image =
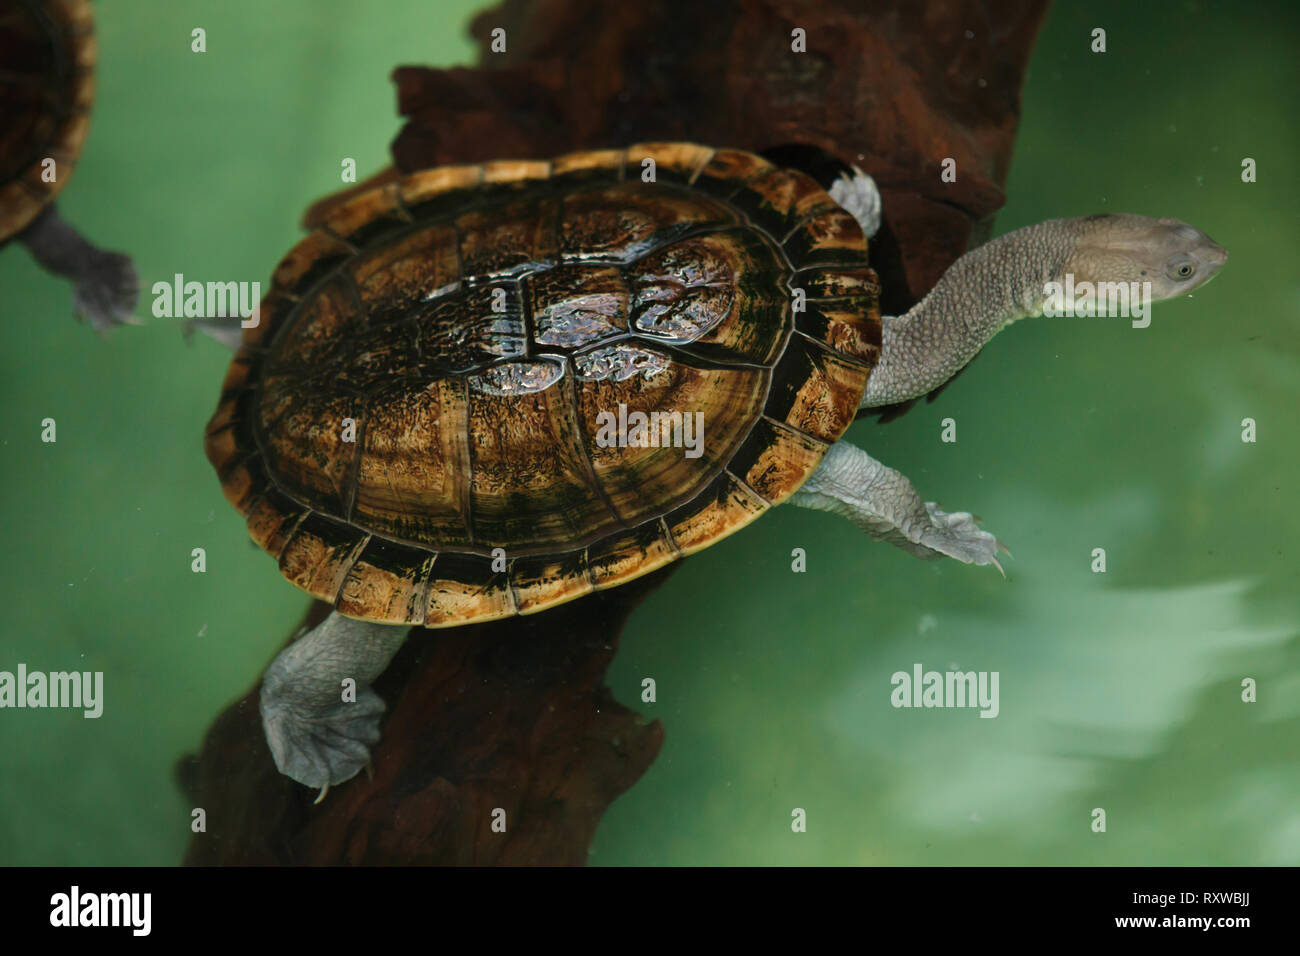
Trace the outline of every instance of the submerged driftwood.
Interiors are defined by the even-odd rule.
[[[194,864],[584,863],[597,823],[610,803],[642,775],[659,752],[663,731],[617,703],[603,681],[628,613],[672,568],[612,591],[600,593],[539,615],[444,630],[417,629],[374,687],[389,705],[381,741],[373,755],[373,779],[360,777],[334,788],[315,806],[315,794],[278,773],[262,734],[256,687],[211,726],[198,759],[182,762],[180,774],[192,799],[206,810],[208,832],[195,835],[185,861]],[[303,625],[313,626],[326,616],[329,606],[316,602]],[[505,833],[492,831],[493,814],[504,810]]]
[[[885,222],[870,251],[883,285],[882,310],[893,315],[907,309],[973,240],[982,239],[1003,199],[1027,60],[1046,2],[983,3],[726,0],[615,4],[597,0],[508,0],[475,18],[471,29],[483,50],[478,68],[396,70],[399,110],[409,119],[392,146],[397,171],[448,163],[545,156],[583,149],[675,138],[756,150],[793,143],[816,145],[871,172],[882,189]],[[313,863],[582,863],[607,805],[639,778],[658,753],[664,731],[615,702],[603,680],[629,612],[672,571],[672,567],[631,584],[530,617],[435,631],[417,629],[375,688],[389,705],[371,779],[361,777],[336,788],[316,807],[313,793],[276,773],[261,731],[256,686],[214,722],[197,757],[184,758],[177,771],[190,800],[207,811],[207,831],[192,838],[187,864]],[[944,158],[956,161],[956,183],[939,178]],[[506,53],[489,52],[496,28],[505,30]],[[795,30],[804,30],[807,52],[792,52]],[[496,810],[505,811],[506,833],[491,828]],[[305,623],[317,623],[329,609],[317,603]]]

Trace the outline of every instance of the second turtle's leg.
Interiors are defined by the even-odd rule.
[[[121,253],[105,251],[95,247],[59,216],[54,206],[50,205],[18,236],[41,266],[52,273],[68,278],[74,283],[74,307],[79,317],[90,322],[96,332],[129,322],[138,297],[139,285],[138,275],[129,257]]]
[[[406,638],[410,627],[357,621],[333,611],[322,623],[284,649],[271,664],[263,678],[259,701],[264,731],[276,765],[282,773],[307,786],[324,788],[350,779],[369,763],[370,747],[380,740],[379,721],[386,705],[369,684],[383,672]],[[343,683],[349,679],[355,683],[355,700]]]
[[[996,558],[999,543],[993,535],[980,529],[972,515],[964,512],[945,513],[932,502],[924,502],[906,476],[873,459],[857,447],[842,441],[831,447],[820,465],[789,501],[798,506],[833,512],[848,518],[874,538],[892,543],[921,558],[951,557],[963,562],[1001,567]]]

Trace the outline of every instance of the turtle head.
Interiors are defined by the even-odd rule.
[[[1228,252],[1195,227],[1176,219],[1149,217],[1131,214],[1101,214],[1078,219],[1079,233],[1065,271],[1074,274],[1075,281],[1150,283],[1151,301],[1168,299],[1188,293],[1208,282],[1227,261]]]

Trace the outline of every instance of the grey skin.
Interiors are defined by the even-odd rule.
[[[882,359],[872,371],[860,408],[869,409],[924,396],[956,375],[1000,330],[1020,319],[1041,315],[1048,298],[1046,284],[1072,276],[1075,287],[1084,282],[1150,282],[1151,302],[1187,294],[1210,280],[1227,260],[1228,252],[1194,227],[1175,219],[1158,219],[1128,214],[1111,214],[1049,221],[1010,232],[961,256],[922,300],[903,316],[883,318]],[[932,502],[925,502],[904,476],[875,460],[861,450],[841,440],[789,501],[799,506],[834,512],[848,518],[876,539],[889,541],[922,558],[949,556],[965,563],[1000,565],[995,557],[1000,543],[965,512],[945,513]]]
[[[380,740],[379,722],[386,705],[368,685],[382,673],[406,639],[408,627],[359,621],[334,612],[304,637],[292,643],[274,659],[263,678],[260,701],[265,736],[279,771],[306,786],[322,788],[321,798],[330,784],[347,780],[368,764],[370,747]],[[344,680],[355,680],[355,695],[345,692]]]
[[[96,331],[101,333],[122,324],[140,324],[131,315],[138,298],[139,278],[132,262],[125,254],[102,250],[90,243],[59,216],[55,206],[51,203],[17,236],[43,269],[74,282],[74,308],[79,318],[89,322]]]
[[[861,408],[877,407],[923,396],[952,377],[1001,329],[1015,320],[1042,313],[1047,294],[1043,284],[1072,273],[1075,281],[1151,281],[1152,300],[1184,295],[1208,281],[1226,261],[1227,252],[1198,230],[1176,220],[1113,215],[1049,221],[1004,235],[962,256],[923,300],[902,317],[884,317],[882,358],[871,375]],[[259,701],[268,743],[280,772],[324,793],[368,766],[370,747],[377,741],[384,704],[367,685],[384,670],[405,639],[408,628],[353,620],[336,613],[288,647],[269,665]],[[904,475],[878,462],[855,446],[840,440],[789,501],[798,506],[843,515],[876,539],[890,542],[921,558],[952,557],[964,563],[997,566],[998,541],[967,512],[947,513],[923,499]],[[871,178],[856,170],[833,185],[831,195],[873,236],[879,224],[880,197]],[[344,681],[356,681],[356,702],[343,703]]]

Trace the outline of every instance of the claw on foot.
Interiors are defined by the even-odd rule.
[[[993,564],[1005,578],[1005,572],[996,558],[996,554],[999,543],[992,534],[979,528],[977,520],[972,514],[965,512],[946,513],[934,503],[929,501],[926,505],[930,520],[930,527],[922,532],[919,543],[937,552],[967,563],[982,565]]]
[[[292,690],[268,675],[262,690],[260,704],[267,741],[278,770],[307,787],[323,787],[317,802],[324,797],[328,786],[345,782],[363,770],[370,763],[370,749],[380,738],[379,724],[386,705],[369,687],[360,687],[356,701],[336,704],[323,708],[298,698]]]
[[[320,623],[285,647],[266,670],[259,695],[259,708],[266,742],[278,770],[306,787],[319,791],[318,801],[324,798],[330,785],[340,785],[369,767],[372,747],[381,739],[380,724],[387,705],[370,685],[386,667],[408,636],[409,628],[349,618],[334,610]]]

